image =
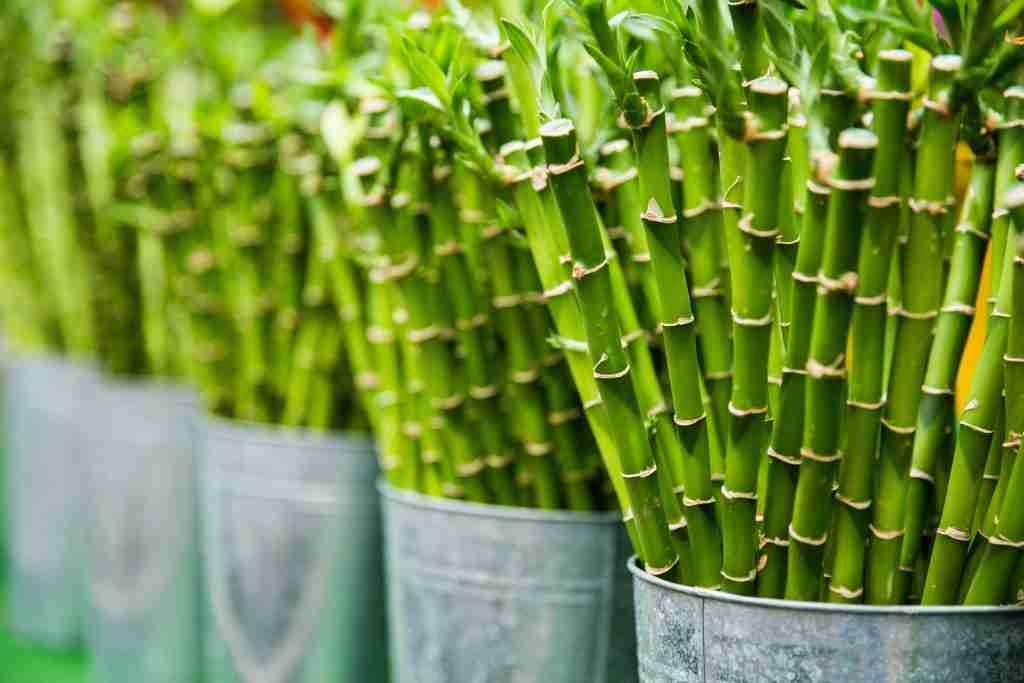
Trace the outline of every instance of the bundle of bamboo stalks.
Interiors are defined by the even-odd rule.
[[[3,248],[12,290],[52,280],[46,296],[4,313],[10,329],[37,318],[20,336],[90,350],[115,323],[84,314],[103,291],[132,292],[131,315],[111,303],[102,312],[144,332],[130,371],[183,374],[199,384],[212,411],[240,418],[332,429],[366,419],[376,432],[383,469],[394,486],[484,503],[584,510],[618,505],[646,571],[670,580],[747,595],[880,604],[1004,603],[1024,598],[1021,434],[1024,297],[1019,234],[1024,228],[1021,2],[897,3],[564,0],[468,8],[454,1],[431,13],[389,5],[324,4],[335,24],[319,38],[286,39],[267,27],[257,10],[243,22],[187,16],[172,33],[198,56],[187,72],[136,60],[128,38],[103,52],[107,107],[117,109],[117,126],[99,120],[94,69],[67,84],[58,59],[42,65],[49,77],[23,80],[38,91],[13,147],[22,191],[5,182]],[[83,125],[127,140],[108,167],[94,159],[101,135],[63,135],[44,99],[80,93]],[[64,175],[82,172],[93,218],[76,217],[59,197],[80,185]],[[963,361],[978,304],[990,311],[977,364]],[[78,262],[101,260],[93,294],[68,279]],[[971,150],[964,192],[956,183],[957,150]],[[134,259],[134,285],[119,288],[107,281]],[[954,400],[958,372],[972,379],[959,409]]]

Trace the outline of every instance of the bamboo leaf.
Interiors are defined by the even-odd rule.
[[[416,122],[438,122],[445,117],[446,109],[431,89],[424,87],[402,90],[397,93],[397,100],[404,116]]]
[[[1024,10],[1024,0],[1012,0],[997,17],[994,23],[994,28],[999,29],[1005,27],[1019,17]]]
[[[407,36],[402,37],[402,46],[407,66],[415,79],[427,87],[444,107],[450,107],[450,96],[448,92],[445,75],[436,62]]]
[[[883,26],[902,38],[933,54],[940,54],[943,50],[939,42],[930,30],[917,26],[898,16],[882,11],[866,11],[847,6],[838,10],[844,19],[858,25],[874,23]]]

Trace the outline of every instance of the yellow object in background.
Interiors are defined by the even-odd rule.
[[[988,299],[990,295],[990,271],[992,254],[990,248],[986,254],[975,305],[976,310],[956,379],[956,409],[958,414],[962,410],[981,351],[984,342],[989,313]],[[961,142],[957,151],[956,186],[957,198],[961,201],[966,188],[972,157],[969,148]]]

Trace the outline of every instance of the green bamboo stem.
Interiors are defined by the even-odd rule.
[[[455,317],[454,322],[468,383],[468,412],[478,423],[485,454],[486,477],[497,504],[512,505],[516,498],[511,468],[512,460],[506,451],[508,439],[505,433],[505,423],[498,404],[499,387],[495,380],[491,352],[493,347],[492,330],[488,325],[488,317],[473,276],[466,252],[457,232],[458,213],[453,202],[449,182],[450,168],[443,164],[433,166],[429,194],[431,243]],[[558,503],[558,485],[552,465],[536,467],[536,474],[545,478],[537,482],[538,490],[549,492],[540,502],[543,507],[556,507]],[[535,457],[548,457],[552,450],[548,442],[540,441],[528,453]]]
[[[773,421],[765,480],[766,496],[765,517],[760,544],[759,573],[757,588],[759,597],[782,597],[785,588],[789,539],[788,533],[798,473],[804,416],[805,369],[809,354],[814,307],[831,189],[812,178],[805,181],[805,196],[799,247],[792,277],[793,281],[790,329],[780,391],[778,413]]]
[[[685,222],[683,237],[689,249],[689,266],[693,281],[690,292],[695,310],[701,363],[706,388],[711,400],[715,430],[710,436],[712,443],[724,444],[727,438],[722,431],[729,422],[728,404],[732,377],[729,314],[720,269],[724,255],[718,239],[722,226],[722,215],[716,192],[714,156],[706,99],[698,88],[686,87],[672,91],[673,116],[668,127],[676,141],[684,169],[682,215]],[[712,472],[723,472],[715,469],[716,454],[712,448]]]
[[[706,415],[701,396],[701,373],[697,355],[696,328],[682,256],[682,241],[668,174],[668,151],[664,109],[661,105],[659,90],[660,82],[655,72],[641,71],[632,76],[649,111],[644,124],[633,129],[643,210],[641,214],[659,293],[660,323],[667,361],[672,397],[675,432],[684,450],[682,476],[685,493],[683,504],[692,550],[696,585],[711,588],[721,586],[720,534],[714,512],[715,501],[712,489]]]
[[[595,360],[593,371],[602,401],[616,427],[613,436],[618,451],[646,570],[655,575],[671,578],[675,576],[679,557],[672,545],[657,488],[654,458],[629,372],[630,366],[621,344],[621,333],[612,302],[611,284],[604,245],[576,140],[575,130],[570,120],[560,119],[544,125],[540,131],[546,155],[548,176],[569,234],[573,264],[572,274],[584,320],[590,353]]]
[[[1006,108],[1006,119],[1000,123],[998,131],[998,152],[991,231],[992,254],[1004,254],[1010,227],[1010,219],[1005,204],[1006,192],[1016,180],[1016,169],[1024,160],[1024,86],[1014,85],[1003,92]],[[1000,286],[1003,269],[1003,261],[993,257],[990,269],[990,310],[995,301]]]
[[[910,80],[911,54],[900,49],[879,52],[877,69],[876,96],[873,102],[873,123],[879,141],[874,167],[875,185],[872,191],[859,256],[859,276],[852,323],[852,365],[847,398],[847,440],[840,470],[834,537],[835,559],[831,566],[832,577],[828,597],[831,602],[860,602],[864,588],[864,559],[873,490],[873,472],[881,413],[884,402],[886,301],[891,259],[894,252],[904,197],[900,190],[900,177],[903,163]]]
[[[1009,189],[1004,198],[1005,206],[1010,213],[1013,226],[1012,241],[1007,239],[1007,249],[1014,252],[1011,271],[1004,271],[1004,277],[1009,276],[1011,280],[1011,315],[1004,357],[1004,368],[1006,413],[1006,447],[1017,449],[996,521],[994,534],[987,538],[981,560],[973,576],[964,601],[966,605],[999,604],[1016,596],[1011,596],[1012,581],[1024,544],[1024,515],[1020,503],[1024,490],[1024,469],[1020,455],[1021,434],[1024,430],[1024,239],[1024,185],[1016,184]]]
[[[767,365],[772,323],[771,307],[773,248],[778,233],[779,195],[778,189],[786,143],[787,99],[785,82],[766,76],[751,82],[748,87],[749,110],[744,141],[749,151],[743,190],[743,215],[734,228],[726,223],[731,281],[734,355],[729,437],[726,458],[726,480],[721,493],[724,498],[723,521],[724,550],[722,571],[725,591],[752,595],[755,587],[757,542],[755,523],[756,493],[758,469],[766,440],[765,419],[768,409],[767,386]]]
[[[418,228],[414,208],[403,202],[393,211],[387,177],[377,179],[382,164],[374,157],[365,157],[354,164],[353,173],[365,182],[368,192],[363,201],[367,215],[380,233],[387,262],[381,266],[376,278],[380,282],[394,282],[408,317],[406,337],[415,347],[414,361],[418,367],[412,372],[423,384],[423,404],[420,415],[423,426],[423,457],[429,466],[437,459],[446,460],[446,495],[484,503],[489,497],[482,476],[485,465],[477,446],[477,437],[465,411],[466,395],[455,379],[452,354],[442,334],[447,323],[439,318],[433,302],[435,286],[424,276],[417,249],[416,235]]]
[[[846,372],[847,335],[853,310],[855,290],[860,296],[860,266],[871,269],[867,262],[876,256],[873,249],[866,254],[865,262],[858,263],[861,244],[861,231],[869,193],[875,184],[872,166],[878,139],[874,133],[861,129],[848,129],[839,135],[839,159],[835,175],[827,180],[832,190],[828,211],[818,292],[815,305],[805,392],[805,414],[800,465],[789,537],[786,591],[786,599],[813,600],[819,599],[825,546],[829,537],[832,505],[822,503],[830,499],[836,464],[841,457],[841,424],[844,408],[842,397]],[[884,273],[884,262],[877,270]]]
[[[561,253],[555,235],[556,229],[563,229],[558,215],[558,226],[552,226],[545,204],[554,199],[543,157],[542,143],[539,138],[529,143],[509,142],[501,148],[500,157],[510,170],[509,181],[513,189],[514,200],[527,235],[527,240],[548,307],[588,424],[594,436],[636,551],[642,554],[629,495],[622,474],[622,462],[613,433],[611,419],[603,402],[592,370],[593,364],[586,341],[586,330],[582,311],[573,293],[572,281],[567,279],[559,258]]]
[[[866,578],[866,601],[873,604],[895,604],[904,600],[909,575],[900,576],[899,559],[903,535],[905,493],[918,410],[931,340],[931,331],[941,304],[943,232],[952,194],[953,164],[958,118],[949,107],[949,95],[952,82],[960,68],[960,58],[952,55],[940,55],[931,61],[927,105],[923,122],[912,195],[908,200],[912,212],[909,239],[902,257],[903,299],[885,410],[881,420],[882,430],[878,480],[874,501]]]
[[[974,308],[990,226],[995,168],[994,159],[981,157],[975,159],[954,243],[949,276],[941,309],[937,321],[920,403],[906,495],[903,542],[899,565],[906,571],[915,566],[934,490],[937,458],[942,447],[949,440],[949,428],[953,418],[956,375],[974,315]]]

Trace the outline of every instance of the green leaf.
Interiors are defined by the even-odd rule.
[[[1024,0],[1012,0],[997,17],[994,23],[994,28],[1003,28],[1019,17],[1024,10]]]
[[[432,90],[426,87],[418,87],[418,88],[402,90],[397,93],[397,100],[404,116],[415,122],[440,122],[446,118],[447,111],[445,107],[439,100]]]
[[[583,46],[587,53],[591,56],[606,75],[612,88],[616,95],[617,99],[621,99],[626,93],[628,89],[626,85],[626,81],[627,75],[622,68],[600,50],[596,44],[585,42]]]
[[[447,84],[445,76],[441,69],[434,60],[407,36],[402,37],[402,46],[407,65],[415,80],[424,85],[434,94],[439,102],[446,108],[450,106],[450,96],[447,89]]]
[[[839,13],[845,20],[858,25],[873,24],[885,27],[900,37],[912,43],[933,54],[939,54],[944,51],[942,47],[931,30],[916,26],[900,16],[882,11],[865,11],[846,6],[839,9]]]

